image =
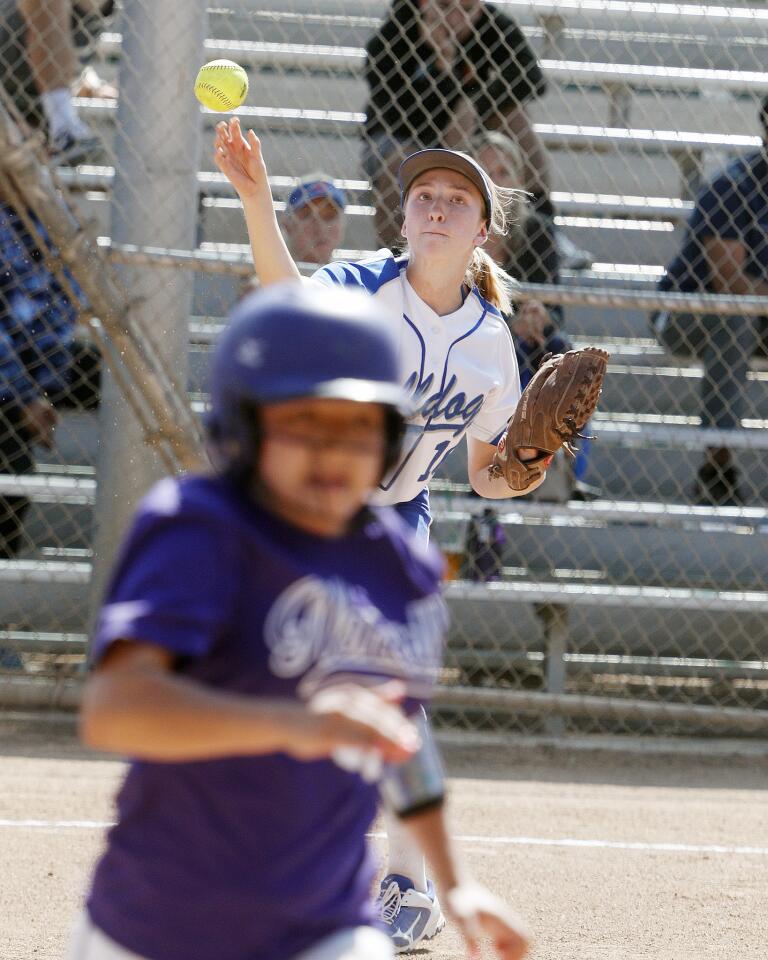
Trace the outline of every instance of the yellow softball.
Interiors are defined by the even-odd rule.
[[[221,112],[230,111],[242,104],[248,92],[248,78],[246,72],[238,63],[225,59],[218,59],[204,64],[198,72],[194,88],[195,95],[202,105],[210,109]]]

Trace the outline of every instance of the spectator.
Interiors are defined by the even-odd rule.
[[[495,236],[486,243],[486,250],[510,275],[520,282],[536,284],[555,284],[559,282],[559,257],[551,220],[539,214],[527,204],[520,203],[517,221],[505,236]],[[558,305],[547,308],[540,300],[528,300],[517,305],[513,316],[508,318],[515,345],[522,387],[526,386],[546,352],[559,353],[571,349],[571,345],[561,332],[562,308]],[[494,181],[505,188],[520,189],[523,179],[521,151],[513,140],[497,131],[483,131],[472,142],[472,152]]]
[[[521,282],[531,284],[558,284],[560,280],[560,256],[552,220],[542,215],[528,204],[519,203],[517,220],[504,236],[489,237],[485,249],[512,277]],[[563,330],[563,311],[560,305],[547,306],[538,300],[527,300],[517,304],[513,315],[507,317],[515,348],[522,389],[526,387],[546,353],[561,353],[573,348],[570,340]],[[476,135],[472,143],[472,151],[494,182],[506,188],[520,190],[524,175],[521,152],[515,142],[501,132],[485,130]],[[545,483],[535,497],[543,499],[594,499],[602,495],[601,490],[586,481],[588,462],[589,440],[581,440],[576,458],[573,462],[560,453],[556,459]]]
[[[33,448],[37,445],[50,448],[57,419],[55,406],[74,406],[93,408],[98,402],[99,366],[97,353],[93,348],[77,342],[74,333],[78,305],[73,303],[45,265],[43,254],[14,209],[0,199],[0,473],[21,475],[33,472],[35,465]],[[30,502],[24,496],[0,496],[0,559],[16,557],[21,546],[23,521]],[[79,287],[70,279],[79,296]]]
[[[524,186],[544,210],[550,209],[550,169],[548,156],[532,124],[525,104],[544,93],[547,84],[534,54],[516,22],[493,5],[477,0],[393,0],[388,16],[367,45],[366,78],[369,89],[365,128],[364,167],[374,187],[378,243],[389,248],[399,243],[399,191],[396,174],[402,160],[417,149],[440,146],[464,150],[476,129],[499,129],[520,145]]]
[[[768,296],[768,157],[764,143],[762,149],[733,161],[700,192],[690,217],[679,254],[671,261],[658,287],[665,291]],[[705,428],[731,430],[739,428],[745,411],[745,388],[750,358],[757,348],[763,319],[751,316],[659,312],[651,320],[660,343],[676,354],[700,356],[703,366],[700,424]],[[725,443],[708,447],[693,489],[693,501],[702,505],[738,505],[744,498],[730,449]],[[768,97],[761,104],[760,118],[765,142],[768,138]]]
[[[330,262],[343,239],[345,231],[345,214],[346,200],[344,192],[335,186],[331,178],[324,174],[318,173],[304,176],[289,195],[282,221],[283,230],[291,255],[297,263],[305,263],[320,266]]]
[[[78,74],[78,55],[87,52],[104,28],[106,19],[114,10],[115,0],[0,0],[0,81],[32,127],[44,127],[47,131],[50,152],[56,161],[63,164],[73,164],[98,159],[103,149],[100,140],[80,117],[74,104],[71,87]],[[77,93],[93,96],[116,96],[115,88],[103,84],[90,69],[84,86]]]
[[[281,220],[282,231],[291,255],[296,263],[315,267],[324,265],[332,260],[334,253],[343,241],[346,227],[345,216],[346,196],[325,173],[314,173],[301,178],[289,195]],[[260,287],[259,279],[255,275],[246,279],[239,293],[244,296]]]

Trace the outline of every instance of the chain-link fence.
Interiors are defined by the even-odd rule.
[[[7,80],[0,110],[0,207],[2,214],[0,441],[0,581],[2,617],[0,663],[8,678],[9,698],[37,690],[34,679],[79,669],[84,661],[92,587],[99,589],[132,506],[154,477],[201,462],[199,425],[191,413],[185,391],[191,275],[146,269],[117,276],[102,252],[110,237],[121,244],[153,242],[187,250],[195,244],[196,212],[193,199],[198,162],[198,110],[194,103],[178,107],[178,140],[161,130],[160,97],[153,108],[143,102],[147,61],[159,89],[170,80],[192,82],[205,35],[204,22],[171,19],[154,5],[136,6],[126,42],[120,84],[128,94],[120,104],[119,134],[113,144],[88,122],[73,84],[77,50],[84,36],[92,49],[101,42],[112,4],[6,3],[0,9],[0,60]],[[110,187],[111,217],[95,223],[89,194],[66,195],[61,181],[86,160],[106,162],[111,150],[121,159]],[[77,82],[102,95],[110,89],[91,68]],[[87,102],[116,104],[114,100],[90,97]],[[94,566],[94,549],[103,560]]]
[[[119,261],[130,263],[129,288],[145,305],[144,318],[201,407],[209,346],[249,273],[247,237],[239,201],[213,165],[209,144],[217,114],[196,111],[190,83],[199,62],[224,56],[243,65],[250,75],[250,95],[237,115],[260,135],[281,222],[298,260],[355,259],[400,242],[396,169],[403,154],[422,146],[451,146],[472,152],[499,184],[528,191],[510,233],[487,248],[523,285],[511,328],[524,381],[547,350],[590,343],[607,348],[613,356],[593,434],[573,464],[560,457],[545,486],[532,498],[486,503],[470,493],[461,447],[433,483],[434,537],[449,557],[446,591],[453,617],[444,694],[447,722],[485,729],[764,732],[768,681],[768,602],[763,561],[768,477],[765,374],[768,261],[768,163],[763,152],[763,98],[768,92],[768,12],[763,6],[520,0],[485,4],[475,0],[243,0],[213,7],[152,2],[65,4],[91,61],[68,107],[76,118],[68,127],[51,96],[23,98],[35,76],[34,33],[17,3],[1,2],[8,28],[0,46],[6,88],[48,149],[74,204]],[[47,285],[48,315],[25,321],[7,293],[3,301],[4,353],[27,377],[23,392],[9,372],[0,493],[3,516],[19,533],[14,543],[5,536],[0,588],[7,675],[83,661],[97,479],[102,530],[115,509],[118,528],[152,472],[134,465],[137,441],[114,389],[98,412],[97,364],[70,317],[78,304]],[[295,210],[287,201],[299,178],[326,176],[344,193],[343,203]],[[59,416],[49,451],[34,445],[27,397],[43,397],[32,430],[44,431]],[[6,251],[2,290],[24,289],[28,276]],[[66,562],[74,580],[45,573]],[[54,331],[67,330],[65,363]],[[50,388],[39,372],[63,381]],[[78,401],[76,385],[92,390]],[[178,333],[188,326],[188,350]]]

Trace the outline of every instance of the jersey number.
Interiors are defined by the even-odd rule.
[[[433,457],[426,469],[418,478],[418,482],[424,482],[429,480],[432,474],[436,469],[451,441],[445,440],[436,445]]]

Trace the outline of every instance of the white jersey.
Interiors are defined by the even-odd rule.
[[[465,435],[490,443],[497,444],[520,398],[520,379],[511,335],[499,311],[483,299],[475,287],[456,312],[441,317],[415,293],[406,277],[407,257],[396,258],[384,249],[376,257],[355,263],[335,262],[318,270],[311,279],[325,283],[362,287],[395,316],[402,318],[399,333],[399,353],[403,382],[418,411],[409,421],[400,462],[383,481],[374,503],[395,504],[413,500],[426,486],[442,461]]]

